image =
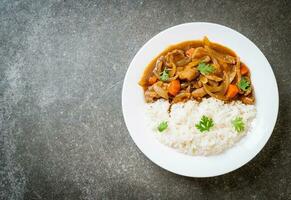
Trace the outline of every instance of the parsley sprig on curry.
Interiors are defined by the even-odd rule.
[[[204,39],[199,41],[187,41],[171,46],[164,51],[148,65],[139,83],[144,89],[144,93],[146,102],[153,102],[161,98],[168,100],[172,103],[183,102],[191,99],[200,101],[204,98],[211,97],[227,102],[237,100],[241,101],[245,104],[254,104],[255,100],[249,69],[232,50],[216,43],[210,42],[206,36]]]

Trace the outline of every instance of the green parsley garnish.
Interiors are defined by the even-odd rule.
[[[160,80],[165,81],[167,81],[169,78],[169,73],[167,69],[165,68],[160,76]]]
[[[166,121],[164,121],[160,123],[158,127],[158,131],[161,132],[165,130],[165,128],[166,130],[168,126],[168,122]]]
[[[215,69],[212,65],[204,63],[205,62],[201,62],[200,64],[199,62],[198,69],[199,70],[201,74],[206,75],[207,75],[215,71]]]
[[[250,88],[250,84],[246,78],[244,77],[240,78],[242,79],[237,83],[237,85],[241,90],[246,91]]]
[[[232,124],[235,130],[235,131],[240,132],[244,131],[245,127],[245,125],[243,121],[242,117],[236,117],[235,119],[231,121]]]
[[[200,132],[209,131],[212,126],[213,128],[214,124],[213,119],[203,115],[199,123],[195,125],[198,130],[199,128]]]

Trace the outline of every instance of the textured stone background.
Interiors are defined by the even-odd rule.
[[[291,199],[291,113],[290,109],[291,99],[291,39],[291,1],[286,1],[180,1],[69,1],[26,0],[22,1],[2,0],[0,4],[0,162],[0,199],[191,199]],[[121,106],[121,92],[122,82],[129,63],[139,48],[148,40],[163,29],[183,22],[201,21],[214,22],[234,28],[254,41],[267,57],[272,66],[277,79],[280,93],[280,110],[276,127],[271,138],[261,153],[245,166],[236,171],[220,177],[200,179],[182,177],[168,172],[160,168],[147,159],[137,148],[131,139],[123,121]]]

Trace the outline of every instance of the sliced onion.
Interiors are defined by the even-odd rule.
[[[167,65],[170,67],[169,74],[170,78],[171,77],[175,76],[177,69],[177,67],[175,63],[174,62],[174,55],[177,54],[182,56],[185,57],[184,52],[184,51],[176,49],[168,53],[167,54],[165,57]]]
[[[211,92],[206,84],[204,84],[203,87],[205,91],[206,91],[209,96],[210,94],[210,96],[223,101],[227,101],[228,100],[225,96],[217,94]]]
[[[161,73],[162,73],[162,69],[163,61],[164,57],[162,55],[156,62],[155,68],[154,68],[153,72],[156,77],[159,78]]]
[[[216,58],[212,56],[211,59],[213,63],[212,66],[214,66],[216,70],[214,71],[218,72],[221,72],[221,68],[219,63]]]
[[[173,77],[169,78],[166,82],[172,82],[170,81],[174,80],[178,78],[178,74],[177,74]]]
[[[205,62],[206,63],[210,61],[212,59],[208,56],[204,56],[206,57],[201,58],[200,62]]]
[[[206,78],[210,80],[212,80],[218,82],[222,81],[223,79],[215,75],[205,75]]]
[[[192,60],[197,59],[195,58],[200,58],[207,55],[207,51],[202,47],[197,47],[199,48],[196,48],[191,56]]]
[[[209,40],[206,36],[204,36],[203,41],[204,47],[209,46],[210,47],[211,46],[211,42]]]
[[[208,90],[212,92],[222,92],[225,88],[225,83],[224,82],[222,83],[218,86],[210,86],[206,84],[203,85],[206,85]]]
[[[191,94],[187,92],[182,92],[180,93],[174,97],[173,102],[174,103],[175,103],[187,100],[191,97]]]
[[[234,79],[236,75],[236,70],[235,69],[233,70],[232,71],[229,76],[229,81],[231,84]]]
[[[236,60],[236,65],[235,69],[237,77],[237,81],[238,83],[241,79],[240,66],[240,60],[238,56]]]
[[[200,88],[199,88],[195,90],[192,92],[192,96],[195,98],[201,98],[207,94],[203,87],[202,87]]]
[[[206,85],[207,89],[211,92],[218,92],[220,95],[224,95],[227,91],[228,87],[230,83],[229,82],[229,77],[228,75],[224,70],[223,74],[224,72],[224,81],[218,86],[209,86],[205,84],[203,85]]]
[[[177,67],[176,66],[172,60],[170,63],[171,69],[169,71],[169,77],[171,77],[175,76]]]
[[[211,57],[215,57],[218,60],[222,62],[223,62],[231,64],[235,64],[236,60],[235,57],[223,54],[215,50],[210,48],[211,47],[205,46],[205,48]]]
[[[211,80],[208,80],[209,85],[212,86],[218,86],[219,83],[215,81]]]
[[[184,66],[191,62],[191,58],[187,57],[184,58],[176,62],[178,63],[176,63],[177,67],[179,67]]]
[[[197,66],[200,62],[200,60],[196,59],[186,65],[185,68],[191,68]]]
[[[212,56],[211,58],[214,65],[219,65],[219,63],[216,58]]]
[[[165,90],[156,83],[156,84],[153,85],[153,88],[156,93],[161,97],[165,99],[168,99],[169,98],[168,95],[167,91]]]
[[[199,80],[204,84],[206,84],[208,81],[207,77],[206,77],[202,75],[201,75]]]
[[[228,74],[226,73],[228,72],[223,71],[224,75],[224,84],[225,86],[223,90],[222,89],[222,93],[224,96],[227,91],[230,83]]]

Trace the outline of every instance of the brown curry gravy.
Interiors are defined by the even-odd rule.
[[[175,49],[180,49],[185,51],[191,48],[203,47],[203,41],[201,40],[191,40],[189,41],[185,41],[177,44],[171,45],[168,47],[157,56],[149,63],[145,69],[141,78],[139,82],[139,85],[146,89],[148,85],[148,80],[151,75],[156,63],[157,59],[162,56]],[[227,47],[224,46],[213,42],[211,42],[211,48],[219,52],[228,54],[233,56],[236,57],[236,53]]]

